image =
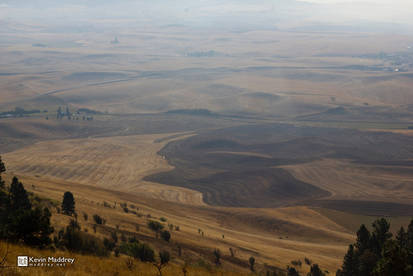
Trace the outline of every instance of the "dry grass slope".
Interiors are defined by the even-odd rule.
[[[157,269],[151,264],[133,260],[132,265],[128,267],[126,263],[129,258],[124,256],[116,257],[101,258],[92,256],[88,256],[61,251],[39,250],[19,245],[5,244],[1,244],[0,255],[8,249],[8,253],[6,264],[10,268],[0,268],[0,274],[4,276],[44,276],[42,275],[59,276],[63,275],[72,276],[87,276],[91,275],[118,276],[134,275],[151,276],[157,275]],[[64,267],[16,267],[17,263],[17,256],[47,257],[50,256],[71,258],[75,259],[74,265],[68,264]],[[188,266],[187,271],[188,275],[200,276],[209,275],[222,275],[235,276],[248,275],[248,273],[234,272],[212,267],[212,271],[202,267],[192,266]],[[162,270],[163,276],[170,276],[183,275],[182,266],[177,264],[172,263]]]
[[[335,271],[340,264],[348,243],[353,242],[353,236],[348,230],[315,211],[305,207],[293,207],[278,209],[229,208],[188,205],[150,198],[140,195],[104,189],[98,187],[70,182],[51,180],[42,180],[38,178],[21,176],[23,182],[29,190],[39,195],[61,201],[64,191],[70,190],[74,193],[77,211],[80,215],[80,223],[83,229],[93,232],[93,223],[91,219],[84,221],[82,214],[87,213],[90,219],[93,214],[98,214],[107,220],[105,227],[97,227],[97,236],[107,237],[118,228],[127,235],[136,235],[139,240],[152,244],[156,249],[169,248],[175,258],[177,254],[177,244],[182,246],[185,258],[195,261],[200,258],[212,261],[212,251],[216,248],[220,249],[224,257],[224,267],[241,271],[246,271],[245,266],[231,260],[228,248],[232,247],[236,252],[236,257],[245,263],[250,256],[254,256],[260,265],[265,263],[283,268],[293,260],[302,259],[308,257],[330,271]],[[150,218],[157,220],[162,217],[168,218],[166,222],[180,227],[180,231],[172,231],[172,243],[166,244],[154,238],[154,233],[147,228],[147,223]],[[66,225],[69,218],[53,211],[52,221],[58,231]],[[118,204],[123,202],[135,206],[138,216],[130,212],[126,214]],[[104,207],[104,201],[112,206],[118,203],[116,209]],[[309,267],[303,266],[301,271],[306,271]],[[204,235],[199,234],[198,229],[201,229]],[[140,231],[135,231],[138,224]]]

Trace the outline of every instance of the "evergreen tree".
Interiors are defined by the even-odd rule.
[[[221,251],[218,249],[214,249],[214,252],[213,252],[215,259],[215,263],[216,265],[220,265],[221,263]]]
[[[405,232],[403,225],[398,232],[396,238],[398,245],[401,248],[407,249],[408,247],[408,235],[406,231]]]
[[[5,183],[2,178],[0,173],[0,193],[3,192],[4,192],[5,187]]]
[[[161,232],[161,238],[164,240],[168,242],[170,241],[171,235],[169,231],[165,230]]]
[[[94,216],[93,214],[93,219],[95,222],[95,223],[100,225],[105,224],[105,219],[100,216],[96,214]]]
[[[50,222],[51,212],[46,208],[43,210],[39,207],[32,209],[27,193],[22,184],[17,178],[14,178],[10,188],[8,206],[6,209],[7,214],[2,216],[1,232],[1,236],[13,242],[17,242],[21,241],[29,245],[41,247],[48,246],[51,242],[49,235],[53,232],[53,227],[50,226]]]
[[[149,229],[150,229],[155,232],[156,237],[157,239],[160,232],[164,227],[162,224],[156,221],[150,220],[148,223],[148,225]]]
[[[344,258],[342,270],[338,270],[336,275],[343,276],[390,276],[388,275],[402,276],[413,275],[413,219],[406,232],[402,226],[393,240],[392,235],[389,230],[391,225],[385,218],[376,220],[373,224],[373,232],[370,234],[363,224],[357,233],[357,241],[355,245],[350,245],[347,253]]]
[[[300,276],[299,272],[293,267],[287,267],[287,276]]]
[[[0,155],[0,194],[2,189],[3,190],[5,187],[5,183],[2,179],[2,178],[1,174],[6,171],[6,169],[5,165],[2,160]],[[1,194],[0,197],[1,197],[0,200],[2,199]]]
[[[34,246],[43,247],[49,245],[51,242],[50,235],[55,230],[50,225],[50,219],[51,215],[50,211],[46,208],[42,210],[41,208],[37,208],[33,210],[19,210],[13,213],[10,222],[8,226],[8,238],[12,241],[17,242],[21,240],[26,244]]]
[[[6,168],[0,156],[0,239],[1,238],[6,236],[5,230],[6,232],[5,225],[7,224],[8,216],[9,216],[8,211],[9,206],[10,208],[10,203],[9,201],[10,199],[5,189],[5,183],[2,178],[1,174],[6,171]]]
[[[159,252],[159,263],[153,263],[153,264],[158,270],[159,276],[162,276],[162,268],[166,266],[169,263],[170,259],[170,255],[168,251],[163,251]]]
[[[344,255],[344,259],[342,267],[342,274],[340,275],[347,276],[354,276],[359,275],[358,272],[358,264],[357,259],[353,245],[349,245],[349,248],[345,256]]]
[[[318,264],[313,264],[310,269],[310,272],[306,275],[309,276],[325,276],[325,275],[319,267]]]
[[[159,253],[160,262],[163,266],[164,265],[168,263],[170,259],[170,255],[168,251],[163,251]]]
[[[40,244],[45,245],[47,245],[51,243],[50,235],[54,232],[54,228],[51,226],[50,219],[52,215],[50,211],[46,206],[43,210],[43,214],[39,220],[39,227],[40,231],[39,240]]]
[[[12,242],[22,242],[29,245],[41,247],[48,246],[51,242],[50,235],[54,229],[50,225],[50,220],[51,214],[48,208],[43,209],[39,208],[32,209],[32,205],[29,199],[28,194],[23,185],[18,179],[17,177],[14,177],[8,191],[5,190],[3,184],[0,190],[0,239],[6,239]],[[0,157],[0,174],[5,171],[5,167]]]
[[[363,223],[357,232],[357,240],[355,246],[359,254],[361,255],[364,251],[365,250],[370,247],[370,243],[371,237],[370,233]]]
[[[65,247],[71,251],[78,251],[78,252],[82,251],[83,247],[83,243],[80,231],[80,226],[76,221],[72,219],[67,227],[62,237],[62,243]]]
[[[6,171],[6,169],[5,164],[3,162],[1,158],[1,155],[0,157],[0,176],[1,174],[2,173]]]
[[[385,244],[392,236],[393,235],[389,232],[390,226],[389,222],[386,219],[382,218],[377,220],[373,223],[373,230],[374,228],[372,235],[372,247],[373,251],[376,255],[380,256]]]
[[[376,265],[378,260],[378,256],[375,254],[369,249],[365,249],[363,253],[358,255],[358,267],[359,275],[364,276],[369,276],[373,275],[372,272]]]
[[[376,264],[378,257],[370,250],[371,244],[371,235],[367,228],[362,224],[357,232],[357,240],[355,246],[355,253],[358,264],[358,268],[357,268],[359,275],[367,276],[371,275],[371,273]]]
[[[9,193],[11,210],[16,210],[20,209],[29,210],[31,209],[31,205],[27,192],[24,188],[22,183],[19,181],[17,177],[13,177]]]
[[[412,219],[408,226],[407,231],[406,237],[407,239],[407,246],[409,251],[413,252],[413,219]]]
[[[412,267],[413,265],[413,218],[408,226],[406,236],[406,249],[408,253],[408,262]]]
[[[251,256],[249,259],[250,270],[253,272],[255,271],[255,267],[254,269],[255,263],[255,258]]]
[[[68,191],[64,193],[62,204],[62,213],[71,216],[75,211],[75,202],[73,194],[70,192]]]
[[[3,187],[1,190],[0,188],[0,239],[3,238],[7,238],[7,226],[9,222],[10,214],[9,209],[10,211],[10,198],[4,189]]]
[[[413,271],[411,267],[408,263],[408,255],[406,250],[399,247],[398,242],[394,240],[388,240],[383,248],[382,257],[377,264],[376,269],[375,267],[374,274],[377,276],[387,276],[392,275],[403,276],[407,276],[412,275]]]

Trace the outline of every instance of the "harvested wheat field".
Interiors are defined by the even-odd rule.
[[[8,165],[8,170],[17,175],[33,175],[43,178],[70,181],[119,191],[143,194],[156,198],[198,205],[203,204],[201,194],[191,190],[182,188],[175,188],[155,183],[150,183],[141,179],[147,175],[172,169],[165,159],[156,154],[165,144],[168,140],[156,143],[157,139],[173,136],[173,134],[164,135],[144,135],[124,136],[105,138],[76,139],[58,140],[40,142],[25,148],[3,155]]]
[[[330,199],[343,200],[354,200],[379,201],[401,203],[411,203],[413,198],[413,180],[411,170],[409,166],[378,166],[364,165],[344,160],[325,159],[320,161],[316,161],[308,163],[282,167],[289,171],[296,177],[301,180],[319,187],[328,191],[331,193]]]

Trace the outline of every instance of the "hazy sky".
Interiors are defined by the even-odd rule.
[[[50,18],[66,20],[71,20],[101,18],[130,18],[154,20],[155,22],[166,21],[172,23],[219,22],[232,20],[237,24],[244,22],[250,24],[254,23],[271,26],[286,20],[290,20],[302,23],[311,21],[337,24],[358,24],[367,22],[382,23],[406,23],[413,24],[413,0],[268,0],[204,0],[200,1],[182,0],[120,0],[116,1],[108,0],[63,0],[59,1],[51,0],[0,0],[0,19],[11,18],[17,20],[21,19],[36,18],[40,20]]]
[[[372,10],[368,10],[369,8],[375,9],[381,8],[390,9],[386,12],[391,13],[394,11],[404,11],[412,13],[410,9],[413,9],[413,0],[300,0],[300,1],[313,3],[320,4],[329,4],[336,5],[345,6],[347,11],[356,10],[359,8],[363,8],[363,9],[367,8],[368,9],[363,11],[371,14]],[[395,13],[394,16],[398,16]]]
[[[412,7],[413,5],[412,1],[410,0],[300,0],[302,1],[316,3],[323,3],[327,4],[338,3],[351,3],[358,4],[363,3],[387,5],[398,5],[408,7]]]

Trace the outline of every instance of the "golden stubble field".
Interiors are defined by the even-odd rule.
[[[283,166],[281,167],[292,173],[296,178],[321,188],[330,192],[332,196],[328,199],[343,200],[355,200],[378,201],[410,204],[413,198],[412,177],[409,167],[397,166],[390,167],[382,166],[371,166],[354,163],[349,160],[324,159],[303,164]]]
[[[150,174],[172,169],[165,159],[156,154],[168,140],[156,144],[155,140],[166,136],[162,134],[158,135],[139,135],[98,138],[73,139],[44,141],[4,155],[10,172],[19,175],[29,175],[44,178],[68,181],[120,191],[146,195],[152,197],[197,205],[202,205],[202,195],[192,190],[143,181],[143,177]]]
[[[165,135],[138,135],[119,137],[44,141],[1,156],[7,165],[8,171],[7,176],[16,175],[22,180],[28,190],[45,197],[60,201],[64,192],[68,190],[73,192],[76,199],[76,206],[82,228],[93,231],[91,217],[96,213],[107,219],[106,228],[96,230],[98,235],[109,236],[110,231],[118,228],[126,233],[135,233],[139,239],[155,244],[155,248],[169,247],[175,253],[177,244],[181,244],[189,258],[212,258],[213,248],[219,248],[225,256],[229,256],[229,247],[235,248],[237,258],[246,260],[251,256],[255,257],[258,263],[284,267],[293,260],[308,258],[320,264],[323,268],[333,271],[339,267],[347,245],[355,238],[351,232],[320,213],[307,207],[290,207],[275,209],[229,208],[207,206],[202,201],[202,195],[197,191],[141,181],[144,176],[151,173],[171,169],[171,167],[157,152],[167,140],[161,143],[153,142],[161,137],[174,136]],[[180,231],[172,231],[172,244],[165,245],[154,239],[154,235],[146,226],[149,214],[152,219],[167,218],[167,223],[180,226]],[[62,228],[67,224],[68,218],[54,212],[53,221],[57,229]],[[119,204],[124,202],[133,206],[139,215],[124,212]],[[245,269],[226,260],[226,268]],[[84,221],[82,213],[88,213],[89,221]],[[112,206],[117,208],[104,207],[104,202]],[[303,264],[302,271],[308,270],[307,266]],[[183,262],[178,259],[177,263]]]

